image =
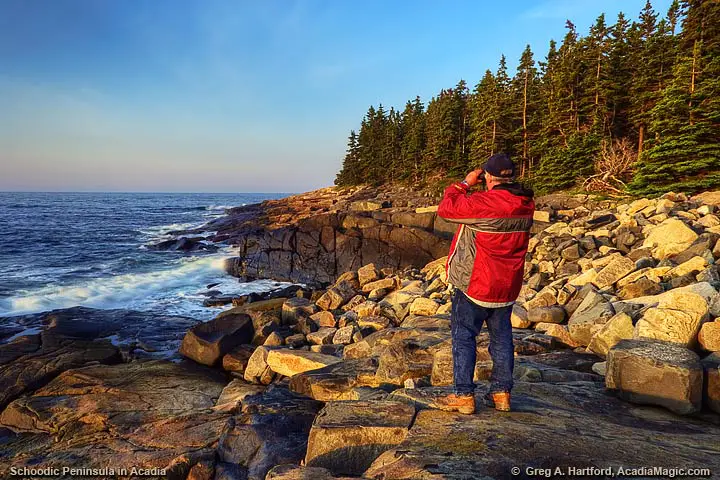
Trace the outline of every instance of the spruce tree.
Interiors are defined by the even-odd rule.
[[[720,90],[720,3],[712,1],[690,0],[682,3],[685,16],[672,81],[662,92],[660,100],[651,112],[649,147],[637,164],[637,172],[630,187],[635,194],[656,194],[672,190],[695,191],[720,185],[720,102],[717,97]]]

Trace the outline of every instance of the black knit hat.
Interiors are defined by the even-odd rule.
[[[495,177],[504,178],[511,178],[515,176],[515,166],[509,156],[503,153],[499,153],[491,156],[488,160],[482,167],[484,171]]]

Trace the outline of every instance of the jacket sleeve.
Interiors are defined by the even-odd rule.
[[[460,183],[455,183],[447,187],[438,208],[438,215],[442,218],[451,222],[458,223],[473,223],[467,221],[478,218],[485,218],[490,209],[486,199],[482,193],[475,193],[468,196],[468,189]]]

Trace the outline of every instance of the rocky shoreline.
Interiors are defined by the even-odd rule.
[[[324,190],[232,210],[213,225],[214,241],[237,246],[239,256],[227,268],[240,277],[265,276],[305,283],[267,299],[240,298],[213,320],[203,323],[180,317],[165,318],[169,334],[182,342],[178,355],[158,359],[159,344],[126,341],[149,324],[140,312],[71,309],[0,320],[0,477],[9,478],[17,468],[113,468],[117,477],[130,478],[132,468],[148,470],[148,477],[182,479],[324,479],[339,478],[398,479],[534,478],[559,467],[568,479],[582,469],[637,469],[647,468],[707,468],[712,473],[694,472],[684,478],[710,478],[720,472],[720,274],[716,261],[720,260],[720,191],[692,198],[678,194],[626,203],[557,197],[542,198],[526,265],[526,282],[512,316],[516,359],[513,412],[504,414],[482,407],[472,417],[439,411],[433,399],[448,392],[452,381],[449,298],[443,269],[450,228],[434,215],[435,198],[373,189]],[[491,368],[487,334],[478,337],[477,396],[482,397]]]

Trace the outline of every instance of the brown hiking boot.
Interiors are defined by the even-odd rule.
[[[435,402],[440,410],[447,411],[456,411],[463,414],[473,414],[475,411],[475,400],[474,395],[456,395],[454,393],[446,396],[437,398]]]
[[[499,411],[508,412],[511,410],[511,396],[509,392],[489,392],[484,398],[487,405],[494,408]]]

